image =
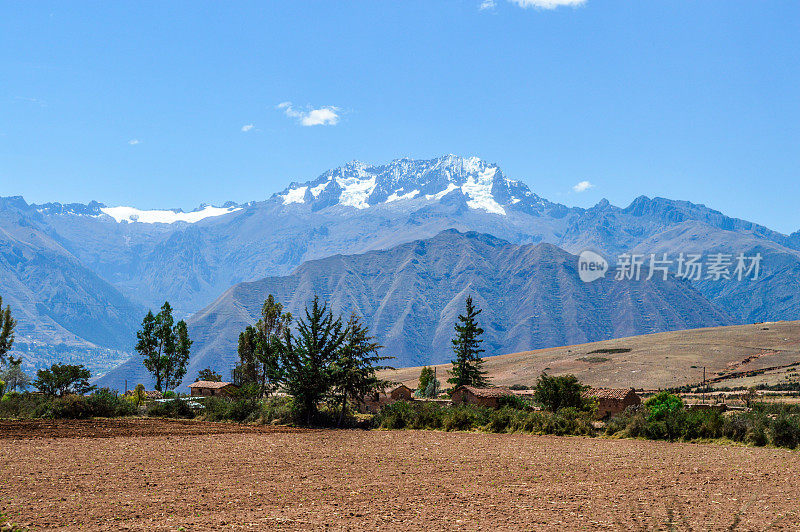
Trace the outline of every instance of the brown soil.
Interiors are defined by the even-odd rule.
[[[800,518],[798,472],[800,468],[800,451],[591,438],[401,431],[301,431],[186,422],[133,420],[119,421],[48,423],[2,423],[0,433],[14,435],[0,440],[0,462],[3,466],[0,507],[16,522],[43,530],[61,529],[122,530],[180,530],[241,529],[258,530],[372,529],[437,530],[568,530],[591,529],[630,530],[797,530]]]

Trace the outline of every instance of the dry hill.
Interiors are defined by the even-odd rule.
[[[702,382],[705,365],[708,379],[716,386],[748,386],[762,382],[773,384],[797,379],[800,368],[800,321],[793,321],[706,328],[653,334],[561,347],[521,352],[485,358],[485,367],[493,384],[500,385],[523,384],[532,385],[543,371],[554,375],[572,373],[585,383],[596,386],[658,389]],[[381,377],[404,383],[414,388],[421,369],[416,367],[383,372]],[[443,383],[448,376],[449,365],[439,365],[436,372]]]

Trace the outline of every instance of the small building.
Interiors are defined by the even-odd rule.
[[[601,419],[619,414],[629,407],[641,404],[641,399],[633,388],[618,389],[608,388],[589,388],[584,393],[584,397],[590,398],[596,400],[598,408],[597,417]]]
[[[197,381],[189,386],[191,392],[191,396],[224,396],[228,397],[234,395],[238,388],[237,386],[229,382]]]
[[[382,392],[376,392],[365,397],[362,410],[366,413],[376,413],[384,406],[402,400],[409,401],[413,401],[413,390],[403,384],[395,384],[388,387]]]
[[[503,387],[479,388],[466,385],[462,385],[455,389],[451,396],[453,405],[462,404],[470,404],[490,407],[495,408],[499,407],[500,399],[503,397],[513,395],[513,393],[510,389]]]

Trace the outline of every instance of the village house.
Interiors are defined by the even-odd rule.
[[[479,388],[466,385],[462,385],[455,389],[451,396],[453,405],[462,404],[468,404],[484,406],[495,408],[499,407],[500,399],[506,396],[514,395],[512,391],[505,387]]]
[[[604,388],[589,388],[584,393],[584,397],[590,398],[596,400],[598,408],[597,417],[601,419],[622,413],[627,407],[641,404],[641,399],[633,388],[618,389]]]
[[[394,385],[387,388],[382,392],[376,392],[365,397],[362,411],[366,413],[376,413],[384,406],[402,400],[409,401],[413,400],[413,390],[404,384]]]
[[[238,388],[237,386],[229,382],[197,381],[189,386],[191,392],[191,396],[224,396],[228,397],[234,395]]]

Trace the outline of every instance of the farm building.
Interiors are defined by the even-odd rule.
[[[598,410],[597,415],[600,419],[622,413],[627,407],[641,404],[641,399],[633,388],[619,389],[590,388],[584,392],[584,396],[596,400],[598,405]]]
[[[237,386],[229,382],[197,381],[189,386],[191,392],[191,396],[232,396],[238,388]]]
[[[369,395],[364,398],[363,411],[370,413],[376,413],[382,407],[395,402],[403,400],[409,401],[413,400],[413,390],[402,384],[389,386],[383,393],[377,392]]]
[[[463,404],[463,403],[497,408],[499,405],[500,398],[514,394],[510,389],[503,387],[481,388],[463,385],[454,390],[451,396],[453,404]]]

